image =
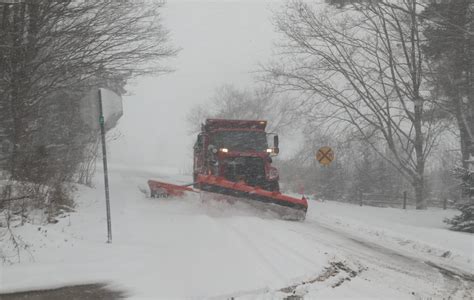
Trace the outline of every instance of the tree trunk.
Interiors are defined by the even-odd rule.
[[[459,96],[453,99],[454,109],[456,119],[459,130],[460,139],[461,153],[462,164],[463,168],[468,169],[469,165],[468,161],[471,153],[472,147],[472,142],[471,137],[469,133],[469,129],[467,127],[466,121],[464,117],[462,101]]]
[[[415,201],[416,209],[426,209],[426,199],[424,193],[424,178],[418,176],[414,178],[412,185],[414,189],[415,193]]]

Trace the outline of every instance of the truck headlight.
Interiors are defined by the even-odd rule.
[[[267,150],[266,148],[266,152],[271,156],[275,156],[278,155],[279,151],[279,149],[277,148],[268,148]]]
[[[220,151],[224,153],[228,153],[228,149],[226,148],[221,148]]]

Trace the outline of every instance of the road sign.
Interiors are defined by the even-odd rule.
[[[102,100],[102,118],[97,122],[98,115],[100,118],[99,109],[99,102],[97,89],[92,90],[81,99],[81,108],[80,113],[84,123],[87,126],[92,130],[100,131],[100,126],[104,122],[106,132],[115,127],[123,114],[122,97],[113,92],[104,88],[100,88]]]
[[[316,158],[321,165],[325,165],[326,166],[330,164],[334,159],[334,154],[333,150],[329,147],[328,146],[324,146],[319,149],[316,154]]]

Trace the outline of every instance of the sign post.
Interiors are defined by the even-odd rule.
[[[106,150],[105,127],[105,122],[103,110],[102,97],[102,93],[100,87],[98,91],[99,107],[99,120],[101,136],[103,164],[104,174],[104,180],[105,190],[106,204],[107,220],[107,224],[108,236],[107,243],[111,243],[112,241],[111,217],[110,206],[109,185],[108,178],[107,155]]]

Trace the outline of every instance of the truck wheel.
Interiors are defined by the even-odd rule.
[[[271,181],[273,182],[268,182],[266,186],[266,189],[269,191],[279,191],[279,182],[277,181]]]
[[[194,182],[193,187],[195,188],[199,188],[199,185],[195,182],[197,182],[197,177],[198,177],[196,173],[193,173],[193,184]]]

